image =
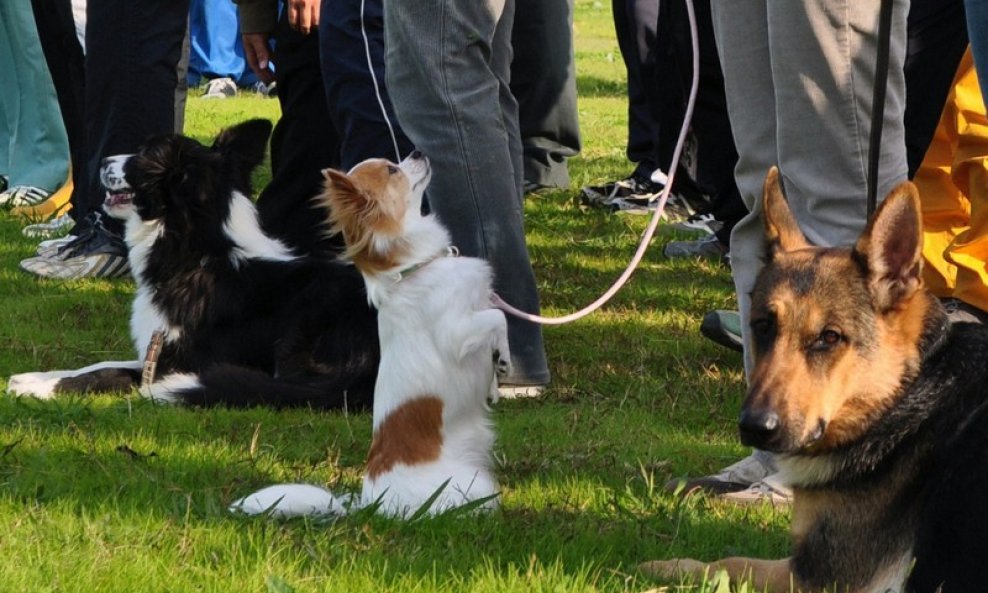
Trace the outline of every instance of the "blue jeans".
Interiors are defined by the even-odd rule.
[[[539,312],[538,294],[524,236],[522,202],[522,152],[516,102],[507,85],[512,52],[510,39],[515,0],[396,0],[385,2],[386,66],[387,84],[398,120],[409,139],[432,161],[433,175],[427,196],[430,207],[450,231],[455,244],[464,255],[487,258],[494,271],[496,292],[507,302],[531,313]],[[540,326],[508,316],[508,325],[514,375],[505,381],[514,384],[543,384],[549,380]]]
[[[964,4],[967,17],[970,44],[979,82],[982,89],[988,89],[988,0],[965,0]]]

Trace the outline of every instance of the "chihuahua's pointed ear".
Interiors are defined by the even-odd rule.
[[[797,224],[782,190],[778,168],[773,166],[769,171],[764,182],[763,193],[763,212],[765,227],[765,238],[770,258],[779,253],[809,247],[810,245]]]
[[[324,186],[327,191],[342,192],[352,192],[359,193],[359,191],[348,176],[344,172],[330,168],[326,168],[321,171],[324,179]]]
[[[908,181],[900,184],[893,189],[882,203],[855,246],[855,255],[866,265],[870,290],[877,310],[886,312],[917,292],[922,286],[922,255],[923,235],[920,200],[916,187]]]

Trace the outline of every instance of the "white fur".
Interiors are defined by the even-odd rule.
[[[359,505],[380,504],[378,512],[401,517],[420,510],[443,485],[447,484],[429,508],[429,513],[439,513],[475,500],[484,499],[483,508],[497,507],[498,484],[492,472],[491,450],[495,439],[486,399],[496,390],[496,371],[508,373],[510,360],[505,315],[491,306],[491,269],[484,260],[466,257],[443,257],[450,243],[448,232],[433,216],[420,215],[422,195],[431,175],[426,160],[409,158],[399,165],[412,184],[401,235],[395,242],[411,252],[395,269],[364,275],[370,301],[377,307],[381,360],[374,395],[373,424],[376,436],[392,411],[409,402],[425,397],[438,397],[442,403],[442,443],[438,459],[413,465],[399,463],[376,477],[365,474]],[[319,509],[319,499],[293,498],[288,503],[292,509],[304,504]],[[417,264],[425,264],[397,280],[399,272]],[[375,244],[387,250],[387,240]],[[498,364],[494,365],[494,351],[499,353]]]
[[[827,455],[816,456],[778,455],[776,459],[779,481],[790,487],[800,487],[804,488],[826,483],[835,478],[841,470],[833,456]]]
[[[165,342],[173,342],[181,337],[181,327],[169,324],[166,317],[153,302],[153,288],[146,284],[145,272],[152,247],[165,230],[161,220],[142,220],[131,202],[104,206],[108,214],[124,221],[129,263],[137,288],[131,311],[130,328],[132,342],[139,360],[123,363],[105,362],[81,369],[19,374],[12,376],[8,382],[8,391],[20,395],[31,395],[41,398],[52,398],[59,379],[72,377],[94,370],[116,366],[138,368],[142,366],[153,332],[160,330],[164,332]],[[288,261],[296,257],[284,243],[269,237],[261,229],[256,208],[246,196],[236,191],[231,196],[230,214],[223,228],[235,246],[231,258],[235,265],[248,258]],[[178,388],[199,386],[195,375],[175,374],[157,379],[150,389],[141,388],[142,395],[167,403],[180,403],[173,395]],[[133,155],[119,155],[107,159],[101,171],[101,182],[108,188],[115,191],[128,191],[123,171],[126,161]]]
[[[143,396],[160,403],[179,404],[183,401],[175,395],[179,391],[199,388],[201,385],[198,380],[198,376],[192,373],[171,373],[166,375],[157,377],[150,385],[141,387],[140,391]]]
[[[237,245],[230,259],[237,266],[241,261],[252,258],[280,261],[288,261],[297,258],[284,243],[265,234],[258,223],[258,214],[254,203],[240,192],[234,191],[231,199],[229,216],[224,226],[225,234]]]
[[[8,381],[7,391],[15,395],[36,397],[42,399],[50,399],[55,395],[54,391],[60,379],[73,377],[84,373],[111,368],[120,368],[139,369],[143,366],[141,360],[133,361],[108,361],[95,364],[76,370],[69,370],[42,372],[32,372],[13,375]]]

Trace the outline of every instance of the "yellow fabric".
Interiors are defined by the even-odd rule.
[[[923,207],[925,275],[926,283],[935,294],[945,297],[952,296],[983,310],[988,310],[988,180],[988,120],[969,49],[961,62],[932,143],[914,180],[919,189]]]

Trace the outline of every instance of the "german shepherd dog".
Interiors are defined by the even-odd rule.
[[[650,562],[641,566],[643,572],[673,578],[725,569],[732,578],[747,579],[760,591],[914,592],[919,593],[988,591],[988,466],[988,330],[976,324],[950,324],[938,300],[924,288],[922,280],[922,229],[918,194],[912,183],[903,183],[891,192],[853,248],[811,247],[797,225],[780,188],[777,169],[771,169],[764,186],[764,206],[768,259],[752,293],[751,330],[755,365],[738,422],[742,443],[775,453],[784,479],[793,487],[792,555],[782,561],[731,557],[710,564],[688,559]]]

